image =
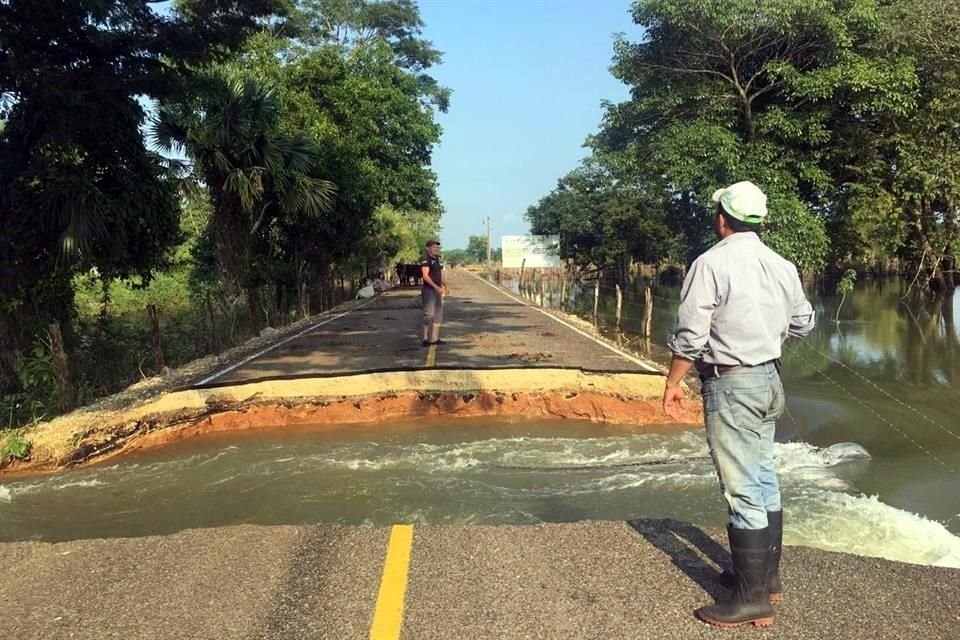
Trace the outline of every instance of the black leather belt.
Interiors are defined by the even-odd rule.
[[[776,366],[778,373],[780,370],[780,359],[760,363],[756,365],[719,365],[704,363],[697,367],[701,381],[720,377],[739,370],[747,370],[772,364]]]

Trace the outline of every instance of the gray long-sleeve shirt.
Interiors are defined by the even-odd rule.
[[[680,357],[709,364],[751,366],[779,358],[783,341],[789,336],[800,337],[808,335],[814,327],[814,311],[806,298],[795,266],[765,245],[754,232],[741,232],[728,236],[702,255],[692,264],[683,285],[676,329],[669,342],[669,348]]]

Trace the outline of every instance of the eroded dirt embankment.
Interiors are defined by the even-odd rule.
[[[498,370],[430,370],[378,373],[256,382],[224,387],[171,391],[124,410],[87,411],[39,425],[27,433],[32,446],[30,459],[7,465],[5,473],[47,471],[111,457],[130,450],[159,446],[199,434],[220,431],[303,425],[334,429],[346,424],[387,422],[408,417],[438,418],[495,416],[500,417],[572,419],[636,426],[671,424],[660,408],[664,377],[653,373],[592,373],[567,369],[504,369]],[[702,424],[702,413],[696,402],[687,402],[684,424]]]

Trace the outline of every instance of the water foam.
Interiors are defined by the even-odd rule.
[[[691,486],[711,483],[715,480],[713,473],[693,473],[675,472],[665,473],[661,472],[640,474],[632,473],[621,473],[586,482],[578,489],[569,493],[575,494],[606,493],[614,491],[623,491],[640,487],[651,484],[663,484],[676,485],[672,488],[683,488]]]
[[[639,436],[583,439],[571,438],[541,438],[519,437],[440,445],[420,444],[397,447],[377,447],[368,442],[358,450],[357,445],[338,447],[323,454],[310,456],[311,462],[325,466],[355,470],[413,469],[434,473],[447,471],[456,472],[477,467],[486,467],[529,471],[604,468],[664,461],[682,462],[691,456],[704,455],[706,450],[702,437],[684,435],[678,436]]]
[[[58,491],[73,488],[88,488],[106,485],[104,481],[98,478],[91,478],[83,480],[72,480],[56,484],[51,488]]]
[[[459,474],[473,470],[502,470],[509,473],[579,471],[618,474],[622,469],[636,466],[632,477],[642,477],[637,482],[644,484],[659,479],[668,483],[679,478],[695,482],[714,478],[703,433],[686,432],[667,436],[654,434],[601,438],[540,438],[520,437],[445,444],[386,445],[373,443],[356,443],[338,446],[319,454],[301,457],[285,455],[271,460],[270,465],[293,463],[298,473],[337,468],[360,472],[411,471],[433,475],[446,473]],[[775,444],[775,464],[785,483],[813,484],[829,490],[849,490],[849,484],[834,469],[843,463],[870,458],[862,446],[852,443],[842,443],[823,449],[804,443]],[[610,490],[622,490],[622,483],[610,482]],[[683,466],[688,475],[676,475],[676,466]],[[656,472],[658,466],[669,467],[669,471]]]
[[[806,443],[789,443],[775,445],[774,455],[784,494],[784,501],[790,514],[784,533],[786,543],[917,564],[951,567],[960,567],[960,539],[939,523],[884,503],[876,496],[868,496],[858,493],[848,481],[838,475],[838,468],[847,463],[869,460],[871,455],[860,444],[844,442],[821,449]]]
[[[13,495],[9,488],[0,484],[0,502],[7,503],[11,503],[13,499]]]
[[[198,463],[198,466],[204,466],[215,462],[226,456],[233,454],[241,450],[239,447],[232,445],[223,449],[212,456],[210,456]]]
[[[799,515],[785,526],[785,543],[804,545],[818,548],[917,564],[960,568],[960,539],[939,523],[881,502],[877,496],[854,495],[838,492],[810,491],[794,497],[790,502],[793,512]]]
[[[869,454],[860,444],[846,442],[835,444],[825,448],[818,448],[807,443],[777,443],[774,448],[774,463],[782,481],[788,483],[813,484],[825,489],[841,491],[851,491],[851,485],[837,474],[836,467],[846,463],[871,459]]]

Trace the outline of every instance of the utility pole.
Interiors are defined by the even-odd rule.
[[[486,221],[487,225],[487,255],[486,259],[488,272],[491,267],[491,240],[490,221],[490,217],[488,216]]]

